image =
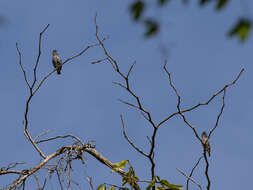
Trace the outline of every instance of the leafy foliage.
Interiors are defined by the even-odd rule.
[[[130,13],[131,13],[134,20],[137,21],[140,19],[144,11],[145,5],[145,3],[141,1],[136,1],[136,2],[130,5]]]
[[[234,37],[234,36],[238,37],[241,42],[244,42],[247,38],[248,37],[252,27],[252,24],[250,20],[248,19],[243,18],[239,19],[237,23],[232,28],[229,32],[228,34],[230,37]]]
[[[112,171],[112,172],[116,172],[117,169],[121,168],[121,169],[125,168],[126,164],[127,164],[128,160],[123,160],[117,163],[114,163],[113,169],[114,168]]]
[[[115,186],[112,186],[108,189],[111,190],[115,190],[116,189]]]
[[[139,181],[139,179],[135,174],[134,170],[132,166],[131,167],[130,165],[129,170],[126,176],[123,177],[122,182],[122,186],[124,186],[127,182],[131,187],[132,190],[133,188],[133,186],[135,182]]]
[[[130,13],[134,21],[138,21],[144,24],[145,29],[144,33],[145,37],[149,38],[158,34],[160,27],[161,27],[159,22],[154,18],[148,18],[143,16],[144,11],[147,7],[148,3],[148,1],[144,1],[138,0],[136,1],[130,5]],[[243,42],[246,40],[249,35],[251,28],[251,21],[248,19],[238,19],[237,24],[229,30],[229,36],[232,37],[236,36],[235,37],[239,38],[240,41]],[[227,5],[230,0],[199,0],[199,5],[202,6],[206,5],[211,2],[215,2],[216,3],[215,8],[218,12],[224,9]],[[166,5],[171,1],[169,0],[157,0],[157,2],[160,8],[165,6]],[[185,4],[189,1],[187,0],[182,0],[181,2]],[[140,18],[145,17],[142,19]]]
[[[99,190],[106,190],[106,186],[103,184],[102,184],[96,189]]]
[[[151,188],[155,186],[156,181],[154,177],[147,187],[146,190],[151,190]]]
[[[157,22],[153,20],[148,18],[149,19],[146,19],[144,23],[145,23],[146,30],[145,35],[146,37],[150,37],[154,35],[158,32],[159,26]]]
[[[222,9],[227,5],[228,1],[229,0],[218,0],[217,7],[216,5],[216,10],[221,10]]]

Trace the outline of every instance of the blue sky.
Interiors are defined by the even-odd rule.
[[[5,26],[0,29],[0,60],[2,69],[0,71],[0,109],[1,121],[0,146],[1,152],[0,167],[12,162],[23,161],[28,162],[27,167],[31,167],[38,163],[38,156],[23,135],[22,120],[25,103],[28,93],[18,62],[18,57],[15,47],[17,41],[23,56],[23,63],[30,77],[36,59],[39,33],[46,25],[51,24],[43,37],[42,54],[38,70],[40,79],[53,69],[51,62],[51,51],[57,49],[62,59],[66,59],[90,44],[96,42],[95,36],[94,15],[98,12],[98,22],[101,34],[110,37],[105,44],[111,54],[118,62],[122,70],[126,71],[134,61],[138,62],[132,73],[131,83],[133,88],[143,101],[146,108],[151,111],[153,118],[157,122],[176,110],[176,97],[169,87],[167,77],[162,68],[165,58],[168,58],[168,68],[171,73],[175,84],[182,96],[182,106],[190,106],[205,100],[237,75],[242,67],[246,69],[238,83],[227,91],[226,107],[220,123],[211,140],[212,154],[210,161],[210,174],[213,189],[245,189],[249,187],[253,169],[252,132],[253,91],[251,87],[252,76],[252,36],[245,44],[241,44],[235,39],[226,38],[226,33],[239,17],[249,15],[238,1],[232,1],[224,11],[216,13],[212,4],[200,9],[196,2],[185,6],[173,0],[164,10],[156,9],[145,13],[161,20],[163,24],[162,33],[157,37],[147,41],[142,36],[143,28],[131,20],[128,11],[129,2],[112,0],[104,2],[98,0],[88,1],[81,0],[71,1],[64,0],[24,1],[10,1],[4,0],[0,2],[1,12],[7,19]],[[60,76],[55,74],[51,76],[33,99],[30,112],[30,133],[34,136],[46,130],[53,130],[52,135],[74,134],[80,137],[83,141],[94,140],[98,151],[115,163],[128,158],[136,170],[136,175],[144,179],[150,177],[149,163],[129,146],[123,137],[119,115],[123,114],[128,134],[138,146],[148,151],[148,144],[146,136],[151,134],[151,128],[143,119],[139,112],[120,103],[117,98],[134,101],[125,91],[111,83],[121,80],[108,64],[104,63],[91,66],[90,62],[104,57],[102,50],[97,47],[91,49],[87,53],[65,65]],[[156,160],[157,164],[156,173],[172,183],[185,184],[185,178],[175,170],[179,168],[188,173],[201,154],[201,149],[192,132],[178,116],[161,126],[157,139]],[[209,130],[213,126],[221,104],[220,97],[210,105],[186,115],[200,133],[204,130]],[[111,174],[110,170],[86,154],[87,161],[86,169],[96,185],[106,182],[120,184],[120,177],[115,174]],[[194,177],[205,187],[206,182],[202,162]],[[61,145],[61,141],[40,146],[48,155]],[[83,174],[83,169],[76,163],[75,174],[76,180],[82,180],[81,187],[88,188],[86,181],[78,175]],[[0,185],[5,184],[9,177],[0,177]],[[167,48],[167,56],[161,53],[161,46]],[[253,7],[251,1],[245,1],[248,7]]]

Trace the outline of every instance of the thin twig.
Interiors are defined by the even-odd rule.
[[[203,190],[200,184],[193,179],[192,177],[188,176],[186,175],[188,174],[186,174],[181,170],[178,168],[176,168],[177,170],[178,171],[183,175],[189,180],[190,180],[197,185],[200,189],[201,190]]]
[[[97,14],[94,21],[96,26],[96,37],[99,43],[102,48],[104,53],[107,58],[107,59],[112,66],[113,70],[115,71],[124,79],[125,83],[124,85],[120,83],[116,82],[113,82],[123,88],[136,100],[136,104],[134,104],[121,100],[120,101],[130,106],[135,108],[140,111],[143,115],[145,114],[144,118],[150,123],[153,128],[153,132],[152,134],[150,152],[149,150],[148,158],[151,164],[151,169],[152,180],[155,176],[155,166],[154,157],[155,143],[157,131],[158,129],[151,116],[151,113],[143,107],[143,104],[141,100],[137,95],[132,89],[130,86],[129,81],[129,77],[132,71],[135,64],[135,61],[132,65],[126,75],[121,71],[117,62],[110,54],[105,47],[104,43],[103,42],[100,38],[98,33],[98,25],[96,19]],[[138,147],[132,143],[133,148],[134,147]],[[147,156],[144,154],[143,154],[143,155]],[[155,189],[155,187],[152,188]]]
[[[196,163],[192,169],[190,173],[189,177],[192,177],[194,171],[200,162],[200,160],[204,157],[202,156],[201,156]],[[188,177],[186,184],[186,190],[189,190],[189,180],[190,180]]]
[[[18,46],[18,43],[16,43],[16,47],[19,57],[19,64],[21,68],[21,69],[23,72],[25,81],[28,87],[31,88],[31,87],[28,81],[27,77],[26,72],[23,67],[22,62],[22,56]]]
[[[188,112],[194,110],[199,107],[202,106],[208,105],[213,99],[223,92],[226,88],[230,87],[236,83],[241,76],[244,71],[244,68],[243,68],[234,80],[230,83],[226,85],[221,89],[212,95],[207,101],[199,103],[198,104],[186,109],[181,110],[181,114],[182,113]],[[164,119],[160,122],[157,124],[157,128],[158,127],[164,123],[168,120],[175,116],[179,114],[178,110],[177,112],[175,112],[171,114]],[[166,62],[164,66],[166,69]]]
[[[122,125],[123,130],[123,134],[125,138],[133,148],[141,154],[147,157],[149,156],[145,153],[133,143],[127,135],[126,132],[126,128],[124,122],[123,117],[121,114],[120,117]]]
[[[60,138],[68,138],[69,137],[74,139],[78,141],[80,144],[81,145],[83,146],[84,145],[80,139],[76,136],[69,134],[67,135],[61,136],[57,136],[46,139],[41,140],[37,141],[36,140],[36,144],[37,144],[50,141]]]

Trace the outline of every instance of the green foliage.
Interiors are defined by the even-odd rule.
[[[241,42],[244,42],[247,38],[248,37],[252,27],[252,24],[250,20],[248,19],[242,18],[238,20],[238,21],[232,28],[229,32],[229,34],[228,32],[229,37],[234,37],[234,36],[238,37]]]
[[[108,189],[111,190],[115,190],[116,189],[115,186],[112,186]]]
[[[106,186],[103,184],[102,184],[96,189],[99,190],[106,190]]]
[[[146,30],[145,35],[146,37],[150,37],[156,34],[157,34],[158,30],[159,30],[159,26],[157,22],[149,18],[144,21],[144,22]]]
[[[135,174],[134,170],[132,166],[130,166],[129,169],[128,174],[127,172],[126,176],[123,177],[122,182],[122,186],[124,186],[127,182],[131,187],[132,190],[133,188],[133,186],[135,182],[139,181],[139,179]]]
[[[160,177],[158,176],[157,175],[158,183],[160,183],[161,186],[156,188],[158,189],[156,190],[182,190],[182,185],[177,185],[169,183],[168,181],[164,179],[160,180]]]
[[[122,169],[125,168],[126,164],[127,164],[128,160],[123,160],[117,163],[115,163],[113,164],[113,168],[112,172],[118,171],[116,170],[120,168]]]
[[[227,4],[229,0],[216,0],[217,4],[216,5],[216,10],[220,10],[224,8]],[[213,1],[211,0],[199,0],[199,5],[202,6],[206,5],[208,3]]]
[[[155,187],[156,190],[182,190],[182,185],[180,185],[170,184],[167,180],[163,179],[161,181],[159,176],[155,177],[157,178],[157,182],[155,178],[152,179],[152,180],[147,187],[146,190],[151,190],[151,188],[155,186],[156,183],[162,185],[160,186]]]
[[[216,5],[216,10],[221,10],[222,9],[227,5],[228,1],[229,0],[218,0],[217,7]]]
[[[151,190],[151,188],[155,186],[156,180],[155,182],[155,178],[154,177],[147,187],[146,190]]]
[[[149,38],[156,35],[159,31],[160,27],[160,23],[156,20],[154,18],[150,18],[144,17],[142,20],[141,18],[146,7],[147,7],[148,1],[136,0],[138,1],[136,1],[130,5],[130,13],[132,16],[134,21],[140,21],[144,24],[145,30],[145,34],[144,32],[145,37]],[[244,42],[247,38],[248,37],[251,30],[251,21],[248,19],[239,19],[235,26],[233,26],[232,30],[231,28],[228,35],[231,37],[235,37],[234,36],[238,37],[241,42]],[[216,2],[216,6],[215,6],[217,11],[220,11],[225,8],[230,0],[199,0],[199,6],[203,6],[211,2]],[[171,0],[156,0],[161,9],[161,7],[165,7],[165,5]],[[181,2],[185,4],[188,3],[188,0],[181,0]]]
[[[145,7],[145,3],[141,1],[136,1],[136,2],[131,4],[130,7],[130,12],[134,20],[137,21],[140,19],[144,11]]]

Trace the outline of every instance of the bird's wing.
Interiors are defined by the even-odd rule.
[[[57,63],[62,64],[62,61],[60,57],[58,56],[56,56],[57,60]]]

